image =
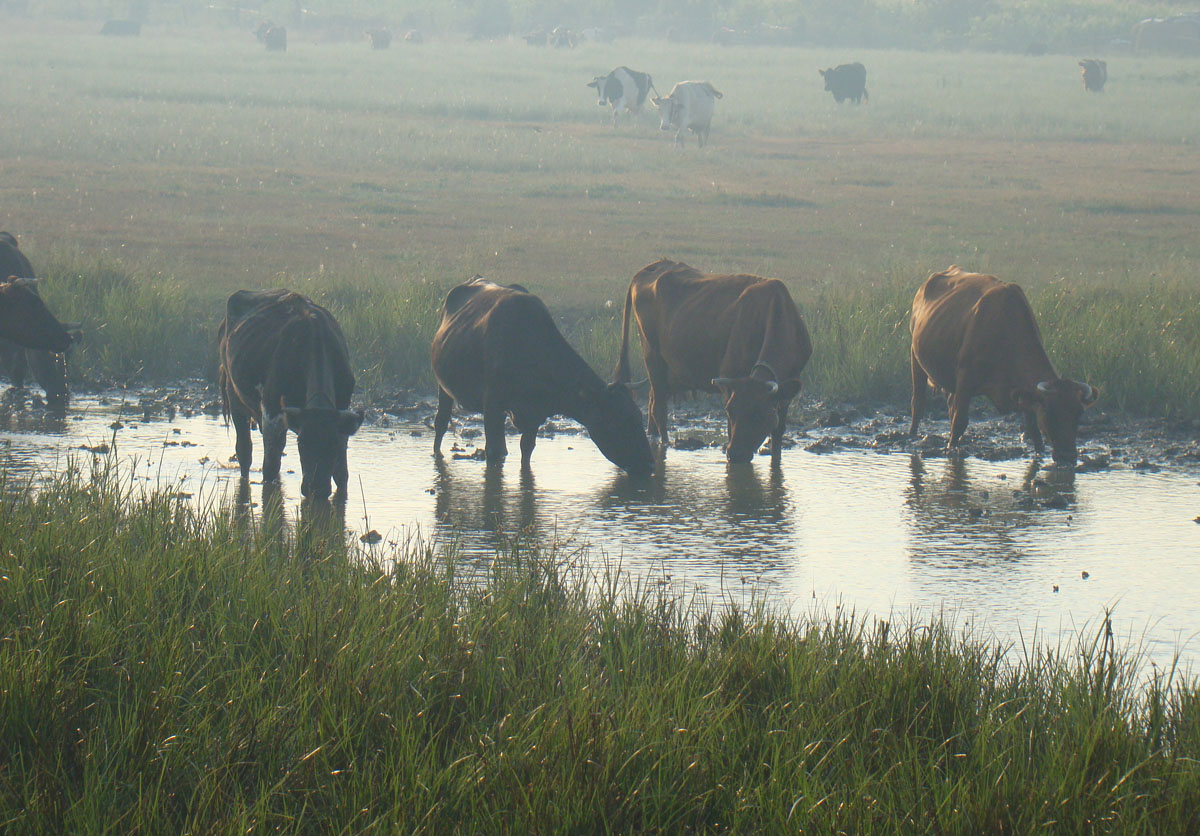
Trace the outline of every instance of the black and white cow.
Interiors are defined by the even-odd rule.
[[[621,66],[603,76],[596,76],[587,86],[596,89],[599,97],[598,105],[602,107],[608,105],[612,110],[614,128],[616,128],[619,114],[623,109],[636,114],[640,112],[651,89],[657,93],[650,75]]]

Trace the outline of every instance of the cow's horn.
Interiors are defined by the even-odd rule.
[[[1090,402],[1093,398],[1094,391],[1090,384],[1081,381],[1080,385],[1083,395],[1082,399],[1084,403]]]
[[[716,386],[731,385],[734,381],[734,379],[726,377],[719,377],[711,379],[711,385]]]
[[[769,389],[769,394],[773,395],[777,393],[779,389],[779,386],[777,382],[773,380],[770,380],[765,382]]]
[[[1040,381],[1037,386],[1038,391],[1044,393],[1051,393],[1053,386],[1052,382],[1048,381]]]
[[[36,287],[39,281],[39,278],[23,277],[18,277],[11,279],[12,285],[19,287]]]

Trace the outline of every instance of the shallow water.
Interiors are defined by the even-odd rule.
[[[1177,650],[1192,664],[1200,649],[1200,493],[1200,470],[1173,467],[1153,473],[1124,469],[1078,474],[1039,470],[1028,461],[992,462],[855,451],[814,454],[799,447],[785,451],[781,470],[773,472],[765,458],[738,469],[727,467],[718,449],[671,450],[653,481],[632,481],[601,457],[587,437],[569,432],[538,440],[531,472],[522,473],[514,437],[508,463],[500,469],[453,455],[448,435],[442,461],[431,456],[432,432],[416,420],[384,427],[366,424],[350,443],[351,490],[345,519],[355,536],[373,528],[384,535],[381,554],[414,535],[456,541],[465,555],[490,557],[513,533],[526,532],[582,553],[598,570],[616,565],[628,575],[741,600],[754,593],[801,612],[813,605],[889,617],[951,612],[957,622],[1009,642],[1070,639],[1111,607],[1117,635],[1140,645],[1157,664],[1168,664]],[[69,456],[91,459],[83,448],[109,444],[146,485],[170,486],[206,502],[233,497],[238,480],[231,429],[210,415],[155,419],[121,416],[119,406],[81,397],[64,421],[10,422],[0,433],[0,462],[11,472],[43,472],[62,466]],[[282,493],[293,511],[299,500],[299,464],[291,437]],[[481,438],[457,439],[465,456]]]

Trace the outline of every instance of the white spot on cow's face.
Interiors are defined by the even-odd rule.
[[[261,431],[265,449],[276,450],[282,449],[287,431],[287,421],[283,412],[272,416],[263,411],[261,423]]]
[[[666,131],[670,130],[675,122],[676,104],[670,97],[653,98],[654,104],[658,107],[660,118],[660,129]]]

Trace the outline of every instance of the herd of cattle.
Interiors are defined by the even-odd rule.
[[[655,461],[648,435],[668,445],[668,401],[672,393],[700,390],[721,393],[727,417],[726,457],[730,463],[748,463],[769,437],[772,466],[779,467],[789,404],[801,391],[801,374],[814,351],[808,330],[784,283],[771,277],[704,273],[680,262],[660,259],[636,272],[625,297],[620,353],[611,383],[605,383],[564,339],[543,301],[519,285],[502,286],[477,276],[449,291],[431,347],[431,364],[440,391],[434,423],[434,452],[438,453],[455,404],[483,415],[486,461],[497,464],[506,457],[505,424],[509,417],[519,433],[522,467],[529,467],[539,428],[550,416],[561,415],[581,423],[603,456],[633,476],[650,475]],[[333,483],[343,497],[348,483],[347,446],[365,415],[349,408],[355,384],[348,345],[333,314],[303,295],[284,289],[232,293],[219,329],[219,386],[225,418],[236,428],[235,451],[243,479],[250,477],[253,425],[262,433],[264,482],[278,481],[288,430],[296,433],[305,498],[327,501]],[[1060,377],[1046,355],[1033,312],[1020,286],[952,267],[929,277],[916,293],[911,311],[912,437],[917,434],[931,384],[947,394],[951,428],[948,448],[957,448],[967,426],[970,400],[983,394],[1001,411],[1023,413],[1026,438],[1040,454],[1047,437],[1056,463],[1074,464],[1079,416],[1100,394],[1094,386]],[[0,336],[17,352],[48,355],[66,409],[65,353],[79,337],[79,327],[58,323],[38,294],[32,269],[11,235],[0,232],[0,270],[10,276],[0,284]],[[649,387],[647,424],[633,397],[629,349],[631,321],[637,322]]]

